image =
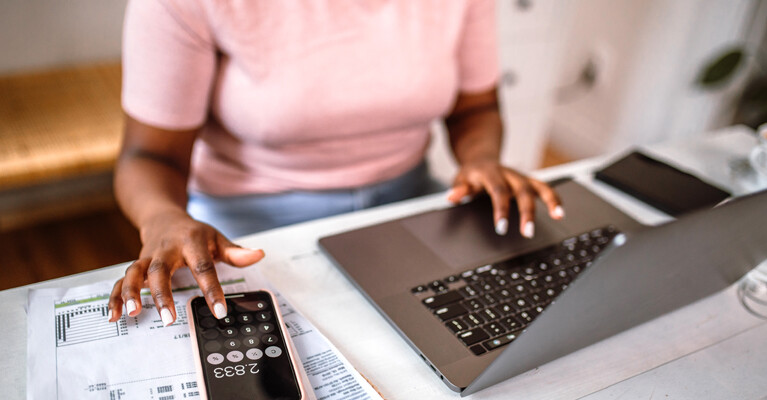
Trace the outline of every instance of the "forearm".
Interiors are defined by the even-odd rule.
[[[147,225],[161,216],[179,216],[185,213],[187,199],[186,186],[189,174],[192,149],[198,133],[197,129],[177,131],[166,130],[144,124],[126,115],[126,123],[124,139],[115,172],[115,194],[119,205],[124,213],[139,230],[143,239]]]
[[[502,126],[498,110],[484,109],[482,110],[475,110],[456,119],[449,119],[446,123],[449,132],[451,148],[459,165],[481,161],[499,161],[502,138]]]
[[[123,154],[117,166],[115,176],[115,194],[119,205],[124,213],[143,235],[143,230],[148,223],[163,215],[185,213],[187,200],[186,183],[188,175],[183,171],[148,155],[139,153]]]
[[[503,131],[497,103],[495,96],[495,90],[481,95],[460,98],[454,110],[445,120],[449,133],[451,148],[459,165],[482,161],[499,161]]]

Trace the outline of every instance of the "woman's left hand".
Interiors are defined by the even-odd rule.
[[[495,231],[501,236],[507,233],[511,199],[516,198],[520,219],[519,231],[524,237],[532,238],[534,234],[535,199],[539,196],[548,209],[550,217],[556,220],[564,218],[564,211],[557,193],[545,183],[527,176],[517,171],[505,167],[495,160],[484,160],[463,164],[457,174],[451,191],[448,196],[448,200],[456,204],[468,201],[484,190],[492,199]]]

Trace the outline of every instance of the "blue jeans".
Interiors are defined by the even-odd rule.
[[[417,167],[394,179],[353,189],[318,191],[298,191],[268,195],[215,196],[199,193],[190,193],[187,210],[192,217],[213,226],[229,238],[233,238],[265,230],[315,219],[372,207],[445,190],[444,186],[430,177],[426,163],[422,162]]]

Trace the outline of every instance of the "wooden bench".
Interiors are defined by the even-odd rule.
[[[119,62],[0,77],[0,232],[46,220],[115,207],[111,188],[113,167],[118,153],[123,125],[123,117],[120,104],[121,71]]]

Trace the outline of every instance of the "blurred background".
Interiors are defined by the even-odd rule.
[[[500,66],[502,71],[499,93],[507,136],[501,153],[506,164],[528,171],[635,146],[670,140],[694,140],[723,127],[742,123],[753,128],[767,121],[767,0],[497,0]],[[122,21],[126,0],[3,0],[0,4],[0,256],[2,272],[0,290],[135,259],[140,248],[138,233],[118,212],[111,190],[111,174],[119,146],[123,120],[120,105],[120,54]],[[429,154],[432,173],[448,183],[455,169],[439,122],[435,122],[433,144]]]

